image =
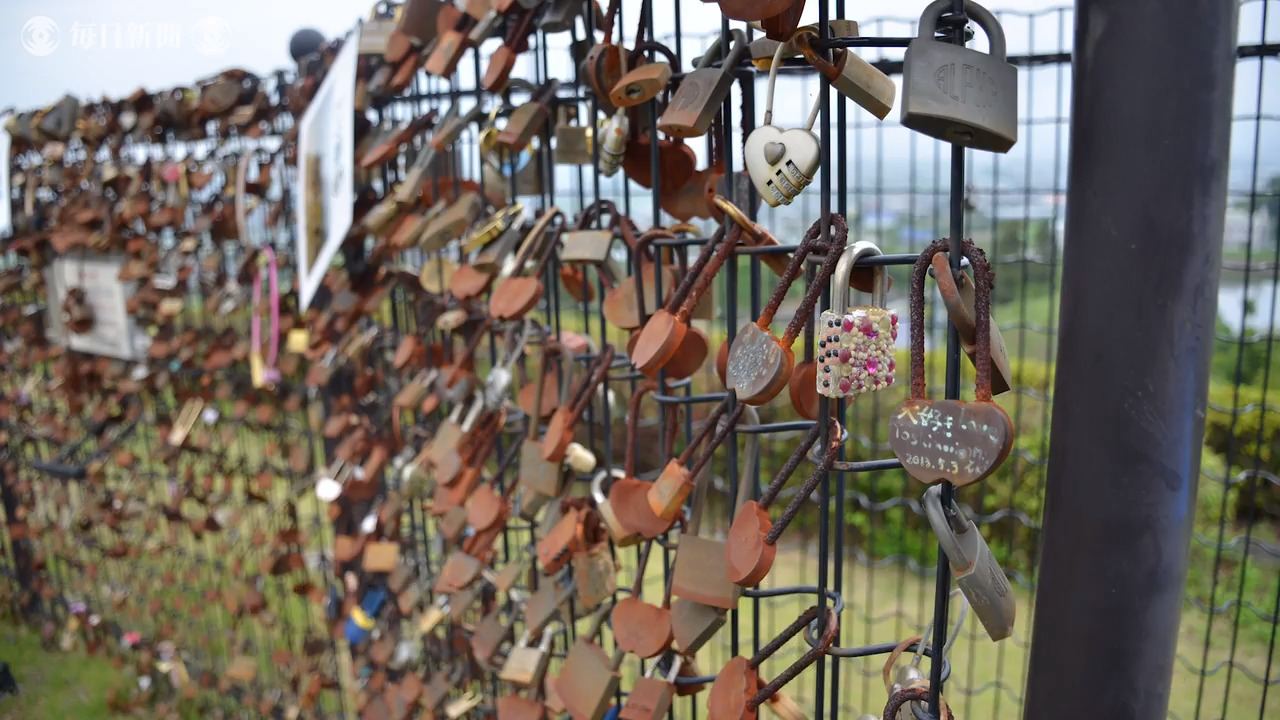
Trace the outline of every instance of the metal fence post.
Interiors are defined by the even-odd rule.
[[[1202,0],[1173,6],[1161,0],[1129,0],[1123,3],[1077,0],[1070,169],[1059,344],[1049,460],[1043,553],[1037,595],[1024,719],[1045,720],[1087,717],[1164,720],[1167,712],[1197,484],[1225,212],[1237,7],[1235,0]]]

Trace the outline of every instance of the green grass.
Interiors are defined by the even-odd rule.
[[[45,651],[37,634],[26,628],[6,623],[0,624],[0,661],[8,662],[20,687],[19,696],[0,697],[0,720],[60,720],[65,719],[92,720],[111,717],[106,708],[105,695],[117,677],[117,672],[106,659],[79,654],[69,655]]]

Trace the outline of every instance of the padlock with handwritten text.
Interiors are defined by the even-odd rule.
[[[925,483],[948,481],[961,486],[982,480],[997,470],[1012,450],[1014,430],[1007,412],[992,401],[989,329],[991,271],[984,252],[970,240],[963,241],[964,255],[973,267],[975,284],[976,384],[974,403],[951,399],[932,401],[926,397],[924,358],[924,284],[933,256],[950,248],[950,240],[944,238],[934,242],[922,251],[914,267],[911,282],[910,339],[911,385],[910,396],[892,414],[889,427],[889,445],[909,475]]]

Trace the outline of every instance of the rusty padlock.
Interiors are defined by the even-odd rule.
[[[769,508],[789,479],[793,468],[797,467],[820,436],[821,426],[815,423],[806,437],[795,449],[788,461],[765,489],[759,501],[748,501],[738,510],[728,535],[724,558],[729,580],[742,587],[751,587],[758,584],[771,569],[776,553],[776,542],[794,517],[832,467],[841,444],[841,427],[832,418],[829,423],[829,440],[820,462],[786,507],[778,524],[774,525],[769,518]]]
[[[812,225],[793,255],[787,269],[758,319],[740,329],[729,350],[725,373],[726,387],[737,394],[740,401],[750,405],[761,405],[773,399],[787,384],[794,366],[793,342],[802,332],[831,276],[834,272],[848,235],[847,225],[841,215],[832,213],[830,217],[833,231],[822,267],[807,291],[782,337],[772,336],[769,326],[785,298],[790,284],[801,275],[805,258],[818,247],[823,220],[819,220]]]

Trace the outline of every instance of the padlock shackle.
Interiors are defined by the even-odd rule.
[[[966,556],[959,541],[958,534],[947,516],[942,503],[942,485],[933,485],[925,492],[922,502],[926,518],[932,528],[947,559],[953,566],[963,568],[972,564],[977,559]],[[967,524],[968,523],[953,499],[951,508],[955,516]]]
[[[598,470],[593,477],[590,487],[593,500],[599,505],[607,502],[607,495],[604,489],[604,481],[607,479],[621,479],[627,476],[623,470],[615,468]]]
[[[772,125],[773,108],[776,82],[778,67],[782,60],[783,51],[788,44],[784,42],[779,42],[770,65],[767,88],[765,110],[762,126]],[[820,93],[815,99],[806,122],[805,128],[811,131],[820,112],[823,95]]]
[[[843,307],[840,312],[852,306],[852,276],[858,262],[865,257],[872,257],[882,255],[882,251],[874,243],[867,241],[858,241],[845,247],[841,255],[832,277],[831,294],[833,298],[843,296]],[[888,288],[888,275],[883,265],[875,265],[873,269],[873,288],[871,304],[876,307],[884,307]]]
[[[811,647],[795,662],[789,666],[762,687],[746,702],[747,710],[754,710],[773,696],[826,653],[834,643],[840,627],[838,615],[833,607],[826,607],[825,612],[825,621],[823,625],[823,632],[817,643]],[[819,610],[817,606],[812,606],[780,635],[763,648],[751,659],[750,664],[753,669],[758,667],[760,663],[756,658],[763,654],[765,658],[773,654],[786,642],[818,618]]]
[[[973,362],[975,369],[975,399],[979,402],[991,402],[990,315],[991,293],[993,286],[993,275],[984,251],[975,245],[972,240],[966,239],[962,241],[962,256],[968,260],[973,271],[974,293],[975,346]],[[951,241],[947,237],[933,242],[920,253],[913,268],[910,287],[910,329],[911,399],[926,399],[926,390],[924,359],[924,283],[934,255],[950,251]]]
[[[980,26],[988,37],[990,55],[1003,61],[1006,60],[1006,39],[1001,25],[993,13],[983,6],[971,0],[965,0],[964,5],[966,16]],[[935,33],[942,14],[953,6],[952,0],[935,0],[923,10],[919,21],[917,39],[935,41]]]

